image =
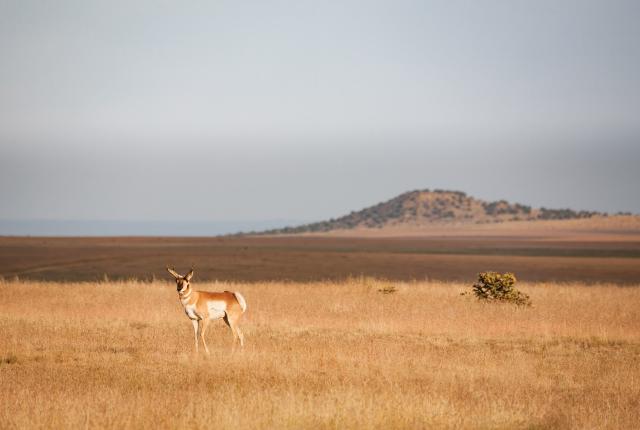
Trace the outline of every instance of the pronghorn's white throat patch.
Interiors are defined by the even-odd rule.
[[[197,313],[195,305],[188,305],[190,306],[184,305],[185,312],[190,319],[195,320],[199,320],[203,318]]]

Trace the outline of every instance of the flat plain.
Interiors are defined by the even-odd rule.
[[[632,223],[590,225],[586,222],[510,224],[422,230],[338,232],[329,235],[186,238],[48,238],[0,237],[0,428],[383,428],[637,428],[640,416],[640,236],[636,217]],[[246,348],[233,347],[231,333],[222,322],[211,324],[207,337],[211,355],[193,353],[193,330],[181,307],[166,264],[181,270],[196,266],[195,289],[241,291],[249,303],[244,322]],[[468,291],[478,272],[488,270],[516,272],[519,288],[531,296],[533,307],[481,303],[462,292]]]
[[[196,266],[200,279],[227,281],[297,281],[340,280],[352,276],[370,276],[395,280],[439,280],[472,282],[480,271],[490,270],[515,272],[521,280],[535,282],[566,282],[640,284],[640,216],[596,221],[590,220],[509,223],[463,226],[445,226],[423,229],[348,231],[322,235],[195,237],[124,237],[68,238],[0,237],[0,275],[6,279],[22,279],[68,281],[95,281],[105,279],[149,279],[165,277],[165,265],[173,265],[180,269]]]
[[[32,281],[0,282],[0,428],[8,428],[371,428],[637,428],[640,417],[640,288],[609,285],[527,283],[520,286],[532,298],[533,308],[478,303],[473,297],[459,295],[469,287],[460,283],[382,281],[364,277],[334,282],[198,283],[194,286],[208,290],[239,290],[245,295],[249,306],[243,326],[246,340],[245,349],[233,348],[231,334],[221,321],[212,325],[207,336],[212,355],[194,355],[192,329],[179,304],[173,281],[56,283]]]

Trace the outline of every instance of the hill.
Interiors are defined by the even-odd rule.
[[[510,203],[505,200],[489,202],[474,198],[461,191],[435,190],[424,189],[407,192],[391,199],[338,218],[292,227],[265,231],[263,234],[283,234],[317,232],[327,232],[337,230],[346,230],[366,228],[373,229],[382,229],[386,227],[411,226],[421,226],[431,224],[441,224],[460,223],[471,224],[494,223],[513,221],[555,220],[581,219],[608,215],[604,213],[591,211],[577,211],[570,209],[559,209],[537,208],[517,203]]]

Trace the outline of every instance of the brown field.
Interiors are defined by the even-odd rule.
[[[243,326],[248,346],[232,351],[232,336],[222,323],[213,324],[207,336],[212,355],[193,355],[192,328],[178,302],[175,286],[167,276],[167,281],[83,283],[0,282],[0,428],[383,428],[637,428],[640,411],[640,288],[609,285],[554,284],[544,283],[520,285],[533,298],[533,308],[482,304],[459,293],[468,288],[466,284],[434,282],[396,282],[359,278],[336,282],[195,283],[204,290],[241,290],[249,305]],[[377,290],[393,285],[398,291],[384,295]]]
[[[181,270],[195,264],[200,279],[241,282],[275,281],[288,280],[304,282],[324,280],[342,280],[350,276],[371,276],[396,280],[439,280],[472,282],[478,272],[490,270],[515,272],[521,280],[533,282],[566,282],[640,284],[640,228],[636,225],[612,220],[592,227],[593,219],[577,221],[513,223],[429,228],[420,230],[338,232],[328,235],[187,238],[40,238],[0,237],[0,277],[39,280],[70,281],[93,281],[107,279],[142,279],[165,278],[165,265],[174,265]]]

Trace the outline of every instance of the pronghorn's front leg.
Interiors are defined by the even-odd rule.
[[[205,337],[206,330],[209,322],[209,318],[206,318],[202,320],[202,324],[200,332],[200,336],[206,352],[208,354],[210,353],[206,344]]]
[[[194,330],[195,348],[196,353],[198,353],[199,350],[198,339],[199,325],[199,321],[194,319],[192,322]]]

